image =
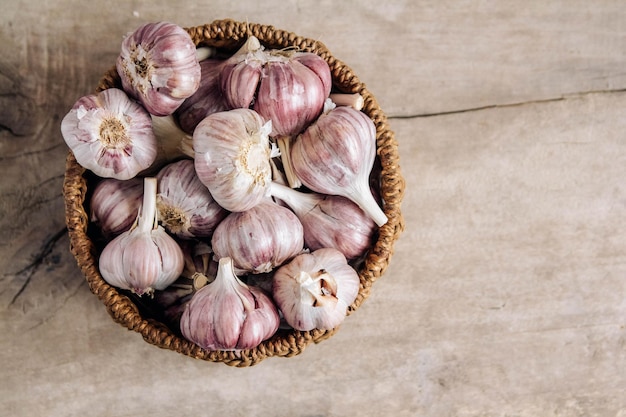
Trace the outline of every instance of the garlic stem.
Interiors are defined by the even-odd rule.
[[[158,223],[156,202],[157,198],[157,179],[153,177],[144,178],[144,188],[143,201],[138,223],[139,231],[148,233],[157,227]]]
[[[299,188],[302,184],[300,180],[296,175],[293,169],[290,153],[291,151],[291,146],[292,136],[280,136],[275,139],[280,150],[283,167],[287,181],[290,187],[295,188]]]
[[[235,272],[232,258],[228,257],[222,257],[219,261],[218,274],[217,272],[216,281],[220,280],[225,285],[229,285],[241,301],[245,311],[250,311],[254,309],[247,297],[241,292],[240,287],[242,287],[248,290],[249,288],[245,283],[238,278]]]
[[[387,223],[387,216],[384,211],[380,207],[372,194],[371,190],[367,187],[367,183],[363,183],[354,185],[358,188],[348,197],[353,201],[369,216],[370,216],[379,227]]]
[[[302,193],[276,182],[272,181],[270,188],[270,194],[271,196],[283,201],[300,217],[313,210],[322,198],[318,193]]]
[[[358,93],[351,94],[343,93],[334,93],[329,96],[333,103],[334,103],[338,106],[349,106],[357,110],[361,110],[364,106],[364,100],[362,96]]]
[[[388,219],[383,211],[374,198],[366,182],[364,183],[355,184],[355,188],[351,194],[347,195],[353,201],[367,214],[368,214],[379,227],[387,223]]]
[[[198,47],[196,50],[196,57],[198,61],[202,61],[211,57],[215,55],[215,48],[207,47]]]

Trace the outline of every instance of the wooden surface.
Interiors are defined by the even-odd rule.
[[[168,2],[100,2],[3,0],[0,18],[0,271],[0,415],[7,416],[485,416],[626,416],[626,9],[621,1],[364,1]],[[293,358],[270,358],[251,368],[241,369],[194,360],[150,345],[112,321],[97,298],[90,293],[68,249],[61,192],[66,148],[59,131],[59,122],[77,98],[93,91],[99,78],[114,62],[123,35],[145,21],[169,20],[187,27],[226,17],[271,25],[323,41],[336,57],[348,63],[380,101],[397,136],[407,191],[403,206],[407,224],[386,275],[375,284],[371,296],[334,337]]]

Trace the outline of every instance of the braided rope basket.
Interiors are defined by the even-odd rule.
[[[92,292],[103,302],[112,318],[120,324],[141,334],[148,343],[199,359],[240,367],[255,365],[264,359],[271,356],[288,357],[300,354],[309,344],[321,342],[333,335],[336,330],[290,331],[282,330],[255,348],[237,352],[229,351],[208,351],[187,340],[144,310],[136,299],[105,282],[98,270],[98,250],[89,234],[88,196],[93,176],[76,162],[71,151],[67,157],[63,190],[65,202],[66,222],[70,239],[70,249],[87,281]],[[331,70],[334,91],[346,93],[359,93],[364,99],[363,112],[371,118],[376,125],[378,162],[380,166],[380,195],[384,202],[384,211],[389,221],[381,227],[364,260],[358,267],[360,282],[359,294],[353,304],[349,307],[348,314],[354,312],[370,294],[372,284],[385,272],[393,253],[393,246],[403,229],[404,224],[400,209],[405,183],[400,171],[398,147],[385,115],[370,92],[347,65],[333,57],[322,43],[265,25],[233,21],[228,19],[186,29],[195,43],[199,45],[235,50],[250,35],[256,36],[266,47],[273,48],[295,47],[303,51],[314,52],[327,61]],[[114,66],[100,80],[97,91],[122,86]]]

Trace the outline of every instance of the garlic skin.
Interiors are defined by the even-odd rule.
[[[334,195],[327,195],[311,192],[304,193],[274,182],[271,187],[271,196],[280,199],[292,209],[302,223],[305,247],[312,251],[324,248],[334,248],[338,250],[349,260],[354,260],[363,256],[371,245],[376,231],[376,225],[373,221],[360,207],[350,200],[342,196]]]
[[[164,116],[157,116],[151,115],[153,131],[157,140],[158,148],[157,158],[150,169],[158,171],[166,164],[182,158],[193,158],[194,154],[189,145],[192,141],[192,136],[188,134],[179,127],[175,119],[172,115]]]
[[[210,238],[216,226],[229,213],[214,200],[209,191],[199,179],[196,174],[193,160],[184,159],[169,164],[160,170],[157,176],[158,184],[157,206],[159,221],[167,231],[183,239],[200,238]]]
[[[357,272],[348,264],[345,258],[338,250],[330,248],[324,248],[313,252],[300,254],[289,263],[279,268],[274,274],[272,291],[273,297],[286,322],[296,330],[307,331],[315,329],[330,330],[338,326],[345,318],[348,307],[355,301],[358,294],[360,282]]]
[[[275,203],[270,199],[265,199],[254,207],[243,212],[232,212],[215,228],[211,243],[216,258],[231,257],[237,273],[264,273],[269,272],[301,252],[304,246],[303,227],[296,215],[290,210]]]
[[[235,212],[248,210],[256,205],[267,196],[272,176],[270,160],[272,154],[268,136],[271,129],[271,121],[266,122],[259,114],[250,109],[234,109],[228,111],[213,113],[200,122],[193,133],[193,147],[195,154],[195,168],[199,179],[209,190],[214,199],[226,210]]]
[[[350,107],[340,105],[323,114],[303,132],[291,146],[290,154],[294,172],[304,185],[314,191],[324,194],[341,195],[353,201],[371,217],[378,226],[384,225],[389,220],[371,193],[369,179],[376,155],[376,130],[373,121],[365,114]]]
[[[124,180],[130,179],[151,166],[157,155],[157,141],[152,129],[150,115],[143,107],[133,101],[120,89],[111,88],[92,95],[84,96],[77,101],[61,122],[61,130],[64,140],[75,156],[78,163],[100,177]]]
[[[121,50],[116,63],[117,70],[122,82],[123,89],[132,97],[136,99],[152,114],[158,116],[165,116],[173,113],[182,103],[185,99],[193,94],[199,86],[201,74],[200,66],[196,54],[196,47],[188,33],[180,26],[167,22],[146,23],[126,36],[121,45]]]
[[[113,286],[131,291],[140,296],[144,294],[152,294],[154,290],[162,290],[175,281],[180,275],[184,267],[183,253],[179,245],[157,222],[156,198],[157,184],[156,178],[145,178],[142,208],[136,222],[131,229],[121,234],[107,244],[100,255],[99,262],[99,271],[106,282]]]
[[[90,220],[98,226],[105,238],[111,238],[125,231],[129,230],[135,221],[139,212],[143,196],[143,179],[135,177],[124,181],[111,178],[107,178],[100,181],[94,188],[90,201]]]
[[[273,302],[263,291],[256,287],[246,285],[236,275],[233,269],[233,264],[231,258],[221,258],[219,262],[218,271],[215,281],[197,291],[193,296],[183,312],[180,322],[180,329],[185,338],[208,350],[233,350],[252,349],[276,333],[280,321],[277,309]]]
[[[193,134],[193,132],[200,121],[210,114],[217,112],[224,111],[229,109],[222,93],[220,82],[220,77],[225,61],[221,59],[214,58],[205,60],[200,62],[201,72],[201,78],[199,86],[196,92],[186,99],[176,111],[175,114],[182,130],[189,134]]]

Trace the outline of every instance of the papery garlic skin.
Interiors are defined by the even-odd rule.
[[[122,82],[123,89],[130,95],[140,101],[145,108],[152,114],[158,116],[165,116],[171,114],[181,105],[184,100],[195,92],[199,86],[201,73],[200,67],[196,53],[196,47],[188,33],[180,26],[167,22],[146,23],[129,34],[122,43],[116,66]]]
[[[271,129],[271,122],[267,122],[252,109],[235,109],[209,115],[198,124],[193,135],[193,141],[195,168],[199,179],[209,190],[215,201],[228,211],[245,211],[255,206],[267,196],[272,176],[270,161],[271,149],[269,142],[269,133]]]
[[[372,195],[369,184],[369,176],[372,170],[376,154],[376,131],[374,123],[367,115],[350,107],[336,107],[321,116],[304,131],[293,143],[290,152],[293,170],[297,177],[309,188],[319,193],[344,196],[357,204],[380,226],[384,225],[388,220],[385,214]]]
[[[169,164],[162,168],[157,175],[158,183],[157,208],[159,213],[159,221],[169,232],[183,239],[200,238],[210,238],[215,228],[228,212],[215,201],[206,187],[198,178],[194,167],[194,160],[183,159]]]
[[[315,329],[330,330],[336,327],[344,320],[349,306],[355,301],[358,294],[360,282],[357,272],[348,264],[344,256],[338,250],[330,248],[324,248],[313,252],[300,254],[289,263],[280,267],[274,274],[272,291],[273,297],[286,322],[296,330],[307,331]]]
[[[75,156],[80,165],[101,177],[125,180],[132,178],[142,171],[150,167],[157,155],[157,140],[152,130],[150,114],[142,107],[133,101],[120,89],[111,88],[92,95],[84,96],[77,101],[61,122],[61,130],[64,140]]]
[[[130,229],[136,219],[140,209],[143,196],[143,179],[137,177],[127,180],[119,180],[111,178],[102,179],[94,188],[90,201],[90,220],[96,224],[106,238],[110,238]]]
[[[99,269],[102,276],[107,283],[116,287],[132,291],[138,295],[150,294],[155,290],[162,290],[175,281],[180,275],[184,266],[184,260],[182,250],[176,241],[157,223],[156,200],[157,183],[156,178],[144,178],[144,194],[141,212],[135,225],[128,231],[124,232],[107,244],[100,255],[99,262]]]
[[[277,331],[280,320],[276,306],[273,302],[263,291],[256,287],[246,285],[235,275],[231,258],[221,258],[219,262],[218,272],[215,281],[197,291],[187,305],[181,317],[180,328],[182,333],[185,338],[208,350],[232,350],[251,349],[257,347],[262,341],[271,337]]]
[[[307,249],[313,251],[324,248],[334,248],[338,250],[349,260],[353,260],[363,256],[371,245],[377,229],[373,221],[357,204],[342,196],[336,195],[326,195],[313,192],[301,192],[275,182],[272,182],[271,195],[286,203],[298,217],[303,227],[304,242]]]
[[[268,272],[300,253],[303,249],[304,241],[302,225],[296,215],[287,208],[280,206],[269,199],[266,199],[254,207],[243,212],[232,212],[215,229],[211,242],[216,258],[231,257],[238,273],[263,273]]]

